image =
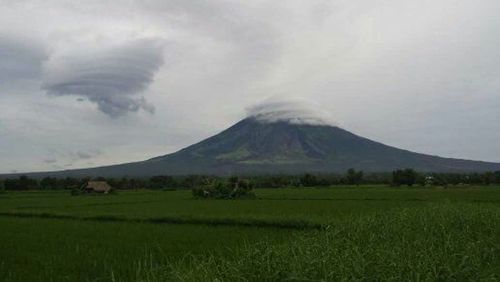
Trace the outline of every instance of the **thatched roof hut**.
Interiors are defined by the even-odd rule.
[[[105,181],[89,181],[84,185],[83,190],[85,190],[87,192],[106,193],[108,193],[111,191],[112,187]]]

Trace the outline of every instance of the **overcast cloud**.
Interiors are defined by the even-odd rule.
[[[43,46],[40,46],[38,42],[34,42],[29,38],[18,38],[5,34],[0,33],[0,82],[2,86],[19,81],[38,78],[41,74],[42,62],[47,59]]]
[[[141,160],[171,152],[218,132],[249,114],[274,119],[319,120],[337,124],[360,135],[398,147],[429,154],[500,162],[500,110],[500,18],[497,14],[500,2],[493,0],[453,0],[431,1],[397,0],[265,1],[157,0],[135,1],[92,0],[81,2],[0,0],[0,172],[46,170],[94,166]],[[312,105],[321,105],[322,111],[311,111]],[[275,107],[281,110],[279,115],[270,114]]]

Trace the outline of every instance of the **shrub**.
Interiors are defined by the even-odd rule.
[[[363,171],[356,171],[356,170],[352,168],[348,170],[346,176],[347,183],[351,185],[358,185],[362,182],[363,178]]]
[[[255,196],[252,190],[252,186],[251,182],[237,178],[230,178],[228,183],[216,181],[209,185],[192,189],[193,197],[198,198],[228,199],[247,198],[254,198]]]
[[[393,171],[393,176],[392,181],[393,185],[397,186],[404,185],[412,186],[417,182],[418,174],[417,172],[412,169],[405,169],[403,170],[399,170]]]
[[[70,194],[73,196],[78,196],[83,194],[84,193],[81,189],[77,188],[72,188]]]
[[[433,180],[432,183],[433,185],[447,187],[448,185],[448,183],[447,178],[440,174],[437,174],[433,176]]]
[[[305,187],[309,187],[316,186],[318,183],[317,177],[314,175],[307,173],[300,178],[300,183]]]

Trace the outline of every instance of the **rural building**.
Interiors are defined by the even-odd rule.
[[[106,194],[110,192],[112,188],[106,181],[88,181],[83,187],[82,189],[86,192],[91,193],[104,193]]]

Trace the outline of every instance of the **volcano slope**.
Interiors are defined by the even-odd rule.
[[[134,176],[206,174],[217,175],[273,174],[322,173],[343,172],[350,168],[372,172],[386,172],[403,168],[410,168],[426,172],[475,172],[500,170],[500,164],[477,161],[447,158],[416,153],[385,145],[354,134],[339,127],[323,124],[303,124],[286,121],[267,122],[250,116],[218,134],[174,153],[139,162],[87,169],[71,170],[38,174],[57,176],[106,176],[111,177]]]

